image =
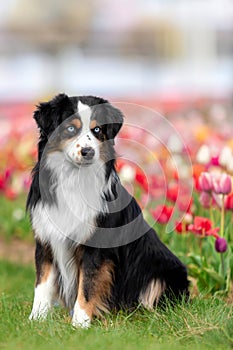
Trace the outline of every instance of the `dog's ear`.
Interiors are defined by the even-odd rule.
[[[70,102],[68,96],[64,94],[60,94],[56,96],[51,100],[47,102],[40,103],[34,113],[34,118],[36,121],[41,133],[41,135],[48,137],[56,128],[63,120],[62,119],[62,114],[64,110],[68,107],[69,107]]]
[[[123,124],[124,118],[122,112],[118,109],[114,107],[109,104],[107,107],[108,113],[108,123],[106,126],[106,130],[105,132],[107,139],[113,145],[115,144],[114,139],[120,130]]]

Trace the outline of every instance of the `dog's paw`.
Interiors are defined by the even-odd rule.
[[[36,306],[38,307],[33,306],[31,313],[29,317],[29,320],[45,320],[48,314],[49,308],[50,307],[46,304],[42,305],[42,304],[38,305]]]
[[[81,309],[80,308],[76,314],[74,311],[72,321],[72,326],[76,327],[77,328],[81,328],[86,329],[90,327],[91,323],[90,317],[88,316],[84,310]]]
[[[73,320],[72,321],[72,326],[76,328],[80,328],[87,329],[89,328],[91,324],[90,319],[87,319],[83,320],[79,320],[81,321]]]

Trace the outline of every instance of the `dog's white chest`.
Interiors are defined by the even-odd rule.
[[[54,203],[43,202],[43,198],[38,202],[36,206],[32,211],[32,224],[36,237],[48,242],[53,246],[53,243],[66,240],[67,238],[72,240],[78,244],[84,243],[89,238],[90,238],[96,227],[96,218],[100,212],[105,211],[103,194],[105,183],[104,173],[100,172],[96,172],[94,168],[89,167],[78,170],[74,169],[67,174],[63,172],[60,177],[56,177],[56,181],[50,189],[50,191],[54,191],[52,198],[54,198]]]

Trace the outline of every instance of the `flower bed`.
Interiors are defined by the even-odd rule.
[[[138,105],[123,104],[119,106],[127,116],[116,145],[118,156],[117,167],[122,181],[126,187],[137,199],[149,223],[154,226],[160,237],[187,264],[194,289],[198,292],[206,290],[212,293],[230,293],[232,287],[233,267],[232,244],[233,239],[232,226],[233,197],[232,188],[233,160],[233,130],[231,109],[217,105],[206,105],[201,108],[185,108],[181,111],[170,111],[166,118],[153,111]],[[31,116],[33,108],[30,104],[11,108],[0,109],[0,202],[3,219],[0,225],[0,234],[4,236],[17,235],[24,238],[30,235],[30,226],[24,212],[25,196],[30,185],[30,171],[36,159],[36,129]]]

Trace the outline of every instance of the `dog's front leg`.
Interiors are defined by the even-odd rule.
[[[112,262],[108,262],[104,261],[106,262],[102,262],[98,268],[93,264],[91,267],[89,263],[87,268],[85,261],[81,266],[79,274],[79,278],[78,295],[75,304],[73,312],[72,325],[76,327],[88,328],[90,326],[93,316],[101,316],[103,312],[109,312],[109,303],[111,296],[111,292],[114,274],[114,271]]]
[[[56,271],[52,259],[52,255],[50,247],[44,245],[37,241],[36,244],[36,252],[35,256],[36,264],[36,281],[34,295],[34,300],[32,309],[31,313],[29,317],[30,320],[36,320],[45,319],[47,315],[49,310],[52,306],[56,292]]]

